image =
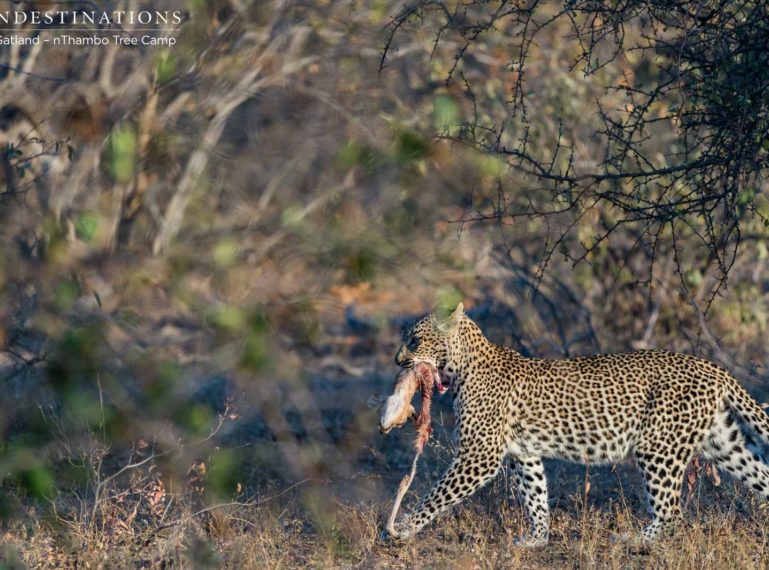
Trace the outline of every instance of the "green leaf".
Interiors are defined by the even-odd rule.
[[[31,496],[38,498],[45,498],[50,497],[54,488],[54,480],[49,470],[45,467],[41,465],[36,465],[21,472],[21,481],[23,486]]]
[[[479,160],[479,171],[482,176],[497,177],[501,175],[507,166],[505,162],[500,157],[488,154],[482,154]]]
[[[243,330],[246,326],[246,319],[241,310],[236,307],[226,305],[219,308],[213,315],[213,321],[219,328],[231,331],[238,331]]]
[[[111,133],[109,143],[109,148],[108,167],[111,175],[116,181],[124,183],[132,180],[135,171],[137,146],[135,133],[133,129],[130,125],[124,124],[116,127]]]
[[[377,156],[374,150],[367,146],[350,139],[339,151],[336,157],[336,162],[339,168],[343,170],[350,170],[358,166],[364,167],[369,174],[376,169],[377,161]]]
[[[692,287],[697,286],[702,283],[703,278],[702,273],[698,270],[692,270],[684,273],[684,281],[688,287]]]
[[[281,214],[281,225],[286,229],[294,231],[301,229],[303,217],[304,217],[303,210],[299,205],[290,205],[285,208]]]
[[[187,2],[190,12],[197,16],[198,15],[204,13],[206,8],[207,0],[189,0]]]
[[[208,470],[208,482],[210,490],[220,496],[233,496],[237,494],[238,479],[242,476],[242,472],[240,468],[237,454],[234,450],[226,449],[221,449],[216,452],[211,459]]]
[[[441,95],[436,98],[433,105],[433,114],[435,126],[439,131],[447,131],[456,126],[459,122],[459,107],[454,98],[447,95]]]
[[[248,369],[255,372],[263,368],[268,363],[268,353],[267,340],[264,334],[259,332],[255,332],[248,335],[244,348],[241,360],[242,365]]]
[[[54,298],[56,306],[61,310],[67,311],[80,294],[80,289],[77,283],[74,279],[63,279],[56,284],[54,291]]]
[[[99,216],[94,212],[83,212],[78,217],[75,223],[75,231],[78,238],[86,242],[90,242],[97,232],[99,225]]]
[[[157,83],[161,85],[173,79],[176,73],[176,59],[170,50],[162,50],[157,56],[155,62],[155,75]]]
[[[212,415],[207,407],[200,404],[194,405],[186,405],[179,411],[178,419],[181,425],[192,434],[199,436],[206,434],[212,426]]]
[[[457,306],[463,299],[462,293],[453,286],[451,284],[440,288],[437,294],[437,313],[441,316],[447,316],[453,312]]]
[[[236,241],[229,239],[223,239],[216,244],[213,251],[213,258],[216,264],[222,267],[228,267],[232,266],[236,259],[239,247]]]
[[[423,137],[417,133],[407,129],[399,130],[396,141],[396,159],[398,163],[405,164],[425,158],[428,156],[430,148],[429,142]]]

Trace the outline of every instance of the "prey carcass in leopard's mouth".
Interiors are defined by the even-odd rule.
[[[440,393],[446,392],[451,385],[444,370],[423,362],[412,366],[402,368],[396,378],[393,394],[385,401],[380,419],[379,432],[385,433],[404,424],[410,417],[415,419],[417,435],[414,441],[415,454],[409,473],[404,476],[400,483],[389,518],[385,527],[390,536],[396,536],[395,521],[400,505],[416,474],[417,464],[432,431],[430,412],[434,388]],[[421,412],[417,415],[411,403],[413,396],[419,388],[421,395]]]
[[[413,366],[401,369],[396,378],[393,394],[384,401],[380,418],[379,431],[386,434],[394,428],[400,427],[409,419],[414,419],[417,430],[417,439],[415,445],[421,450],[428,438],[431,431],[431,424],[430,411],[433,391],[437,390],[439,394],[446,392],[450,386],[447,375],[433,365],[425,362],[421,362]],[[413,397],[417,390],[421,391],[421,406],[418,415],[411,403]]]

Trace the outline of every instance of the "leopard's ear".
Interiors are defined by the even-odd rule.
[[[438,324],[438,330],[445,333],[453,332],[459,324],[464,314],[463,302],[460,302],[452,313],[446,319],[441,319]]]

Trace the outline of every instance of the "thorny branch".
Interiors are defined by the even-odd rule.
[[[512,199],[492,212],[469,212],[462,222],[530,217],[577,216],[594,207],[610,211],[616,221],[608,225],[592,244],[581,244],[584,251],[571,257],[576,264],[621,226],[639,227],[656,252],[662,235],[686,230],[707,249],[707,262],[719,274],[704,310],[724,286],[741,244],[741,223],[756,218],[769,227],[765,205],[761,203],[769,161],[769,58],[769,15],[763,3],[754,0],[701,2],[682,0],[569,1],[554,8],[537,0],[445,2],[441,0],[415,0],[394,15],[388,27],[381,62],[381,68],[415,25],[435,33],[434,58],[441,44],[455,60],[448,63],[447,82],[464,91],[474,111],[450,139],[500,157],[538,190],[524,205]],[[534,134],[526,72],[540,32],[557,22],[566,20],[577,49],[569,70],[581,69],[586,77],[598,80],[596,72],[615,62],[627,70],[638,53],[653,66],[653,74],[623,73],[620,82],[603,86],[608,92],[626,96],[627,104],[623,110],[606,109],[596,101],[599,126],[593,135],[604,144],[605,154],[601,161],[576,161],[573,143],[562,143],[562,122],[555,143]],[[513,38],[508,68],[513,80],[506,116],[490,124],[479,121],[475,84],[483,80],[485,70],[473,51],[481,36],[495,34]],[[568,230],[550,241],[543,253],[542,269],[569,237]],[[664,153],[656,152],[664,138]]]

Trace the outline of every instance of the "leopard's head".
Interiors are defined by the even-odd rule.
[[[403,341],[395,356],[395,363],[404,368],[411,368],[418,364],[423,363],[430,365],[437,374],[436,387],[441,394],[448,389],[449,385],[445,371],[449,358],[451,345],[459,324],[464,316],[463,304],[459,303],[455,310],[449,316],[441,316],[439,312],[429,313],[404,330]]]

